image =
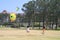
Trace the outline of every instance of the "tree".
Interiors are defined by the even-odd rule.
[[[25,17],[26,16],[28,20],[28,24],[29,26],[32,19],[33,13],[34,15],[35,5],[35,1],[29,1],[29,2],[24,4],[22,10],[26,13]]]
[[[48,17],[51,15],[51,16],[53,16],[48,19],[50,20],[54,23],[56,24],[56,29],[57,27],[57,21],[58,23],[57,19],[58,21],[58,16],[60,8],[59,6],[60,2],[60,0],[36,0],[36,1],[38,7],[38,11],[41,13],[42,10],[43,18],[43,27],[44,25],[44,21],[47,19],[46,16]],[[49,16],[48,16],[48,15],[49,15]]]
[[[41,22],[43,22],[43,27],[46,21],[46,23],[48,22],[48,23],[50,22],[50,23],[53,24],[53,25],[56,24],[56,28],[55,29],[57,29],[57,23],[58,23],[58,20],[60,17],[59,15],[60,14],[60,0],[33,0],[28,2],[28,3],[26,3],[23,5],[24,8],[23,8],[23,10],[26,14],[29,19],[29,20],[32,19],[32,15],[34,20],[34,17],[36,17],[39,18],[41,20]],[[39,16],[36,16],[37,13]],[[52,29],[53,29],[53,26],[52,26]],[[41,18],[39,18],[40,16]],[[46,19],[48,19],[46,20]],[[39,22],[40,22],[40,21]],[[52,23],[51,23],[52,22]]]

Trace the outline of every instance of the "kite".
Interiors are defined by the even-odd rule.
[[[16,11],[20,10],[19,9],[19,7],[16,7]]]
[[[11,12],[10,17],[11,22],[15,21],[16,19],[16,14],[14,13],[12,13]]]

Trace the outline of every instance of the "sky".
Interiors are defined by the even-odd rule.
[[[31,0],[0,0],[0,12],[4,11],[2,10],[7,10],[9,12],[14,12],[23,13],[23,11],[21,9],[24,3],[26,3],[30,1]],[[17,11],[16,12],[16,7],[19,7],[19,10]]]

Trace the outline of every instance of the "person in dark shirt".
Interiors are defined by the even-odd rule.
[[[42,34],[46,33],[45,32],[45,26],[43,26],[43,30]]]

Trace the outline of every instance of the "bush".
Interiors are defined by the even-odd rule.
[[[15,25],[11,25],[11,28],[19,28]]]
[[[22,27],[24,27],[24,25],[19,25]]]
[[[36,27],[40,27],[40,25],[38,24],[32,26]]]

